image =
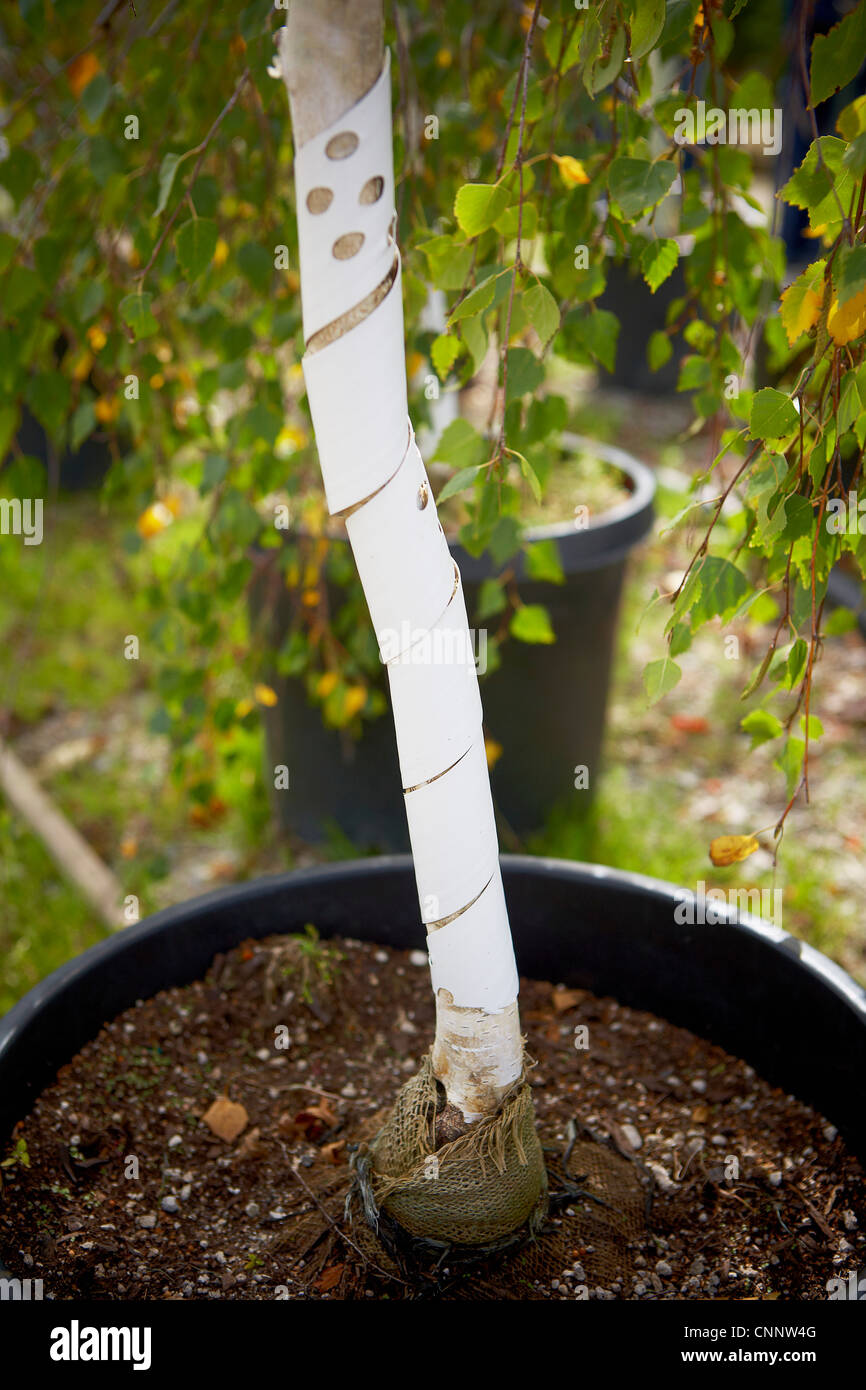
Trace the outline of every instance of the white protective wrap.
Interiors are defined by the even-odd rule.
[[[516,999],[519,982],[515,965],[501,876],[498,864],[492,881],[474,904],[465,912],[446,925],[430,932],[427,939],[433,990],[448,989],[457,1007],[481,1008],[490,1013],[497,1013]]]
[[[426,632],[441,618],[454,592],[456,577],[454,563],[438,520],[424,465],[412,435],[400,468],[385,487],[346,519],[346,527],[383,659],[401,648],[399,637],[403,631]],[[423,508],[418,505],[421,496],[427,499]]]
[[[390,56],[388,52],[378,82],[338,123],[303,144],[295,155],[295,178],[302,291],[304,341],[360,301],[385,279],[394,261],[396,249],[392,228],[394,213],[393,156],[391,114]],[[338,259],[332,252],[341,237],[360,232],[365,237],[359,252],[346,259]],[[337,159],[329,157],[327,149],[340,135],[353,135],[359,143],[354,151]],[[332,194],[325,212],[311,213],[307,201],[316,189]],[[374,202],[361,202],[363,192],[374,180],[381,180],[381,193]],[[394,379],[386,374],[385,380],[392,388]],[[402,349],[402,332],[397,340]]]
[[[414,788],[454,764],[477,738],[482,722],[482,705],[468,625],[462,582],[458,587],[438,623],[420,639],[411,640],[415,634],[398,632],[398,655],[388,661],[388,652],[382,652],[387,664],[403,788]]]
[[[460,577],[440,527],[425,468],[408,419],[401,285],[395,226],[389,56],[370,91],[336,122],[297,149],[295,160],[304,332],[308,346],[303,368],[329,510],[343,515],[389,680],[422,919],[428,924],[454,917],[428,933],[433,988],[450,992],[455,1005],[499,1014],[515,1003],[518,981],[498,860],[498,847],[482,731],[482,710]],[[393,275],[393,283],[375,307],[361,317],[353,312]],[[519,1075],[520,1046],[504,1065]]]
[[[472,745],[447,773],[404,794],[422,918],[427,923],[438,921],[462,909],[479,894],[496,870],[498,863],[498,848],[483,738],[479,729]]]

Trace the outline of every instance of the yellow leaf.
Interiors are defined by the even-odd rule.
[[[177,493],[169,493],[162,500],[174,519],[180,515],[182,507],[181,498]]]
[[[485,751],[488,768],[492,769],[501,756],[503,751],[503,746],[494,739],[490,737],[485,737],[484,742]]]
[[[424,358],[419,352],[411,352],[407,358],[407,376],[411,381],[421,369],[424,365]]]
[[[254,709],[254,704],[252,700],[247,697],[245,697],[238,701],[235,707],[235,714],[240,719],[245,717]]]
[[[316,537],[321,535],[324,527],[325,515],[325,508],[323,499],[319,497],[313,497],[306,502],[303,509],[303,526],[308,535]]]
[[[76,359],[73,369],[73,376],[75,380],[80,381],[85,380],[88,376],[93,365],[94,360],[93,355],[90,351],[86,350]]]
[[[112,422],[118,414],[120,407],[120,401],[118,397],[112,398],[104,396],[96,400],[94,404],[94,413],[96,418],[100,423],[107,424]]]
[[[67,82],[74,96],[78,98],[92,79],[100,70],[100,65],[98,60],[92,52],[88,52],[81,55],[72,62],[67,70]]]
[[[705,23],[703,4],[702,2],[698,8],[693,24],[693,28],[704,28]]]
[[[571,156],[564,156],[554,155],[553,157],[559,169],[563,181],[567,187],[575,187],[579,185],[588,184],[590,180],[581,161]]]
[[[329,671],[323,674],[319,679],[316,686],[317,694],[324,699],[330,694],[337,685],[338,677],[337,672]]]
[[[254,691],[255,699],[260,704],[269,707],[275,706],[278,702],[278,698],[276,692],[269,686],[263,683],[255,684]]]
[[[713,840],[710,845],[710,855],[712,862],[715,866],[727,866],[744,860],[760,848],[758,840],[753,835],[729,835],[719,837]]]
[[[822,298],[814,289],[802,287],[795,281],[781,296],[781,316],[789,346],[793,346],[799,336],[810,329],[818,320],[822,305]]]
[[[858,293],[847,300],[840,306],[838,299],[834,299],[827,318],[827,327],[830,335],[836,345],[841,346],[861,336],[866,330],[866,287]]]
[[[212,264],[218,268],[222,266],[228,258],[229,254],[229,245],[222,237],[218,237],[212,258]]]
[[[447,48],[443,48],[438,51],[436,59],[437,66],[444,68],[451,66],[453,60],[451,51]]]
[[[248,1124],[248,1113],[242,1104],[230,1101],[226,1096],[220,1096],[212,1104],[202,1118],[204,1122],[212,1132],[227,1143],[233,1142]]]
[[[367,691],[365,686],[361,685],[353,685],[348,687],[344,702],[344,710],[346,718],[350,718],[362,709],[367,700]]]
[[[149,385],[154,389],[159,389],[164,385],[165,381],[164,375],[158,372],[152,375],[149,380]]]
[[[300,277],[297,271],[293,270],[288,270],[286,274],[286,281],[288,289],[296,294],[300,287]]]
[[[294,425],[286,425],[280,431],[275,441],[274,452],[278,458],[285,458],[305,446],[308,441],[308,436],[303,430]]]
[[[87,339],[94,353],[98,353],[105,345],[107,341],[107,337],[103,329],[98,325],[93,324],[87,330]]]
[[[303,605],[309,608],[314,608],[318,606],[320,599],[319,591],[315,588],[305,589],[302,595],[302,601]]]
[[[173,517],[168,507],[162,502],[154,502],[139,516],[136,527],[143,538],[148,539],[158,534],[172,523]]]

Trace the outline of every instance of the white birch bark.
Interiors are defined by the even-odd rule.
[[[437,1021],[432,1063],[450,1101],[468,1124],[493,1113],[522,1071],[522,1043],[517,1004],[518,982],[498,859],[498,847],[483,740],[481,704],[459,571],[451,558],[408,417],[400,264],[395,232],[389,57],[382,49],[382,0],[296,0],[278,37],[275,73],[285,80],[292,110],[305,350],[303,367],[330,514],[344,518],[389,681],[422,920],[426,925]]]

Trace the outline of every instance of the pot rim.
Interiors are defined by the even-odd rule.
[[[719,923],[682,927],[673,908],[696,894],[641,873],[556,858],[502,855],[503,877],[521,973],[539,979],[563,979],[689,1028],[751,1064],[767,1081],[799,1096],[834,1123],[860,1157],[866,1159],[866,1124],[859,1098],[866,1042],[866,991],[835,963],[779,927],[728,904],[716,903]],[[296,930],[314,920],[325,938],[339,933],[406,950],[420,947],[424,940],[410,855],[391,855],[314,866],[224,887],[167,908],[126,927],[63,964],[32,989],[0,1021],[0,1140],[4,1139],[57,1073],[109,1021],[141,999],[201,978],[214,956],[245,940]]]
[[[584,527],[578,529],[568,520],[527,527],[522,538],[529,544],[550,539],[556,543],[563,570],[566,575],[623,563],[631,550],[647,536],[654,519],[655,475],[648,466],[621,448],[566,430],[557,436],[560,445],[575,451],[587,449],[625,474],[632,484],[632,491],[624,501],[606,510]],[[471,556],[456,540],[448,544],[464,581],[482,580],[509,567],[513,568],[518,578],[528,578],[524,552],[496,567],[487,551],[478,557]]]

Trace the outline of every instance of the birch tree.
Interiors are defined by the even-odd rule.
[[[495,1113],[523,1072],[523,1048],[517,1003],[518,981],[499,864],[498,846],[482,730],[482,710],[460,575],[447,544],[408,414],[399,248],[397,244],[392,144],[390,56],[383,49],[382,0],[324,0],[316,5],[294,4],[278,37],[277,68],[287,87],[292,116],[305,352],[303,367],[330,516],[344,520],[388,676],[421,915],[425,925],[437,1016],[432,1069],[445,1090],[448,1106],[439,1132],[452,1135]]]

